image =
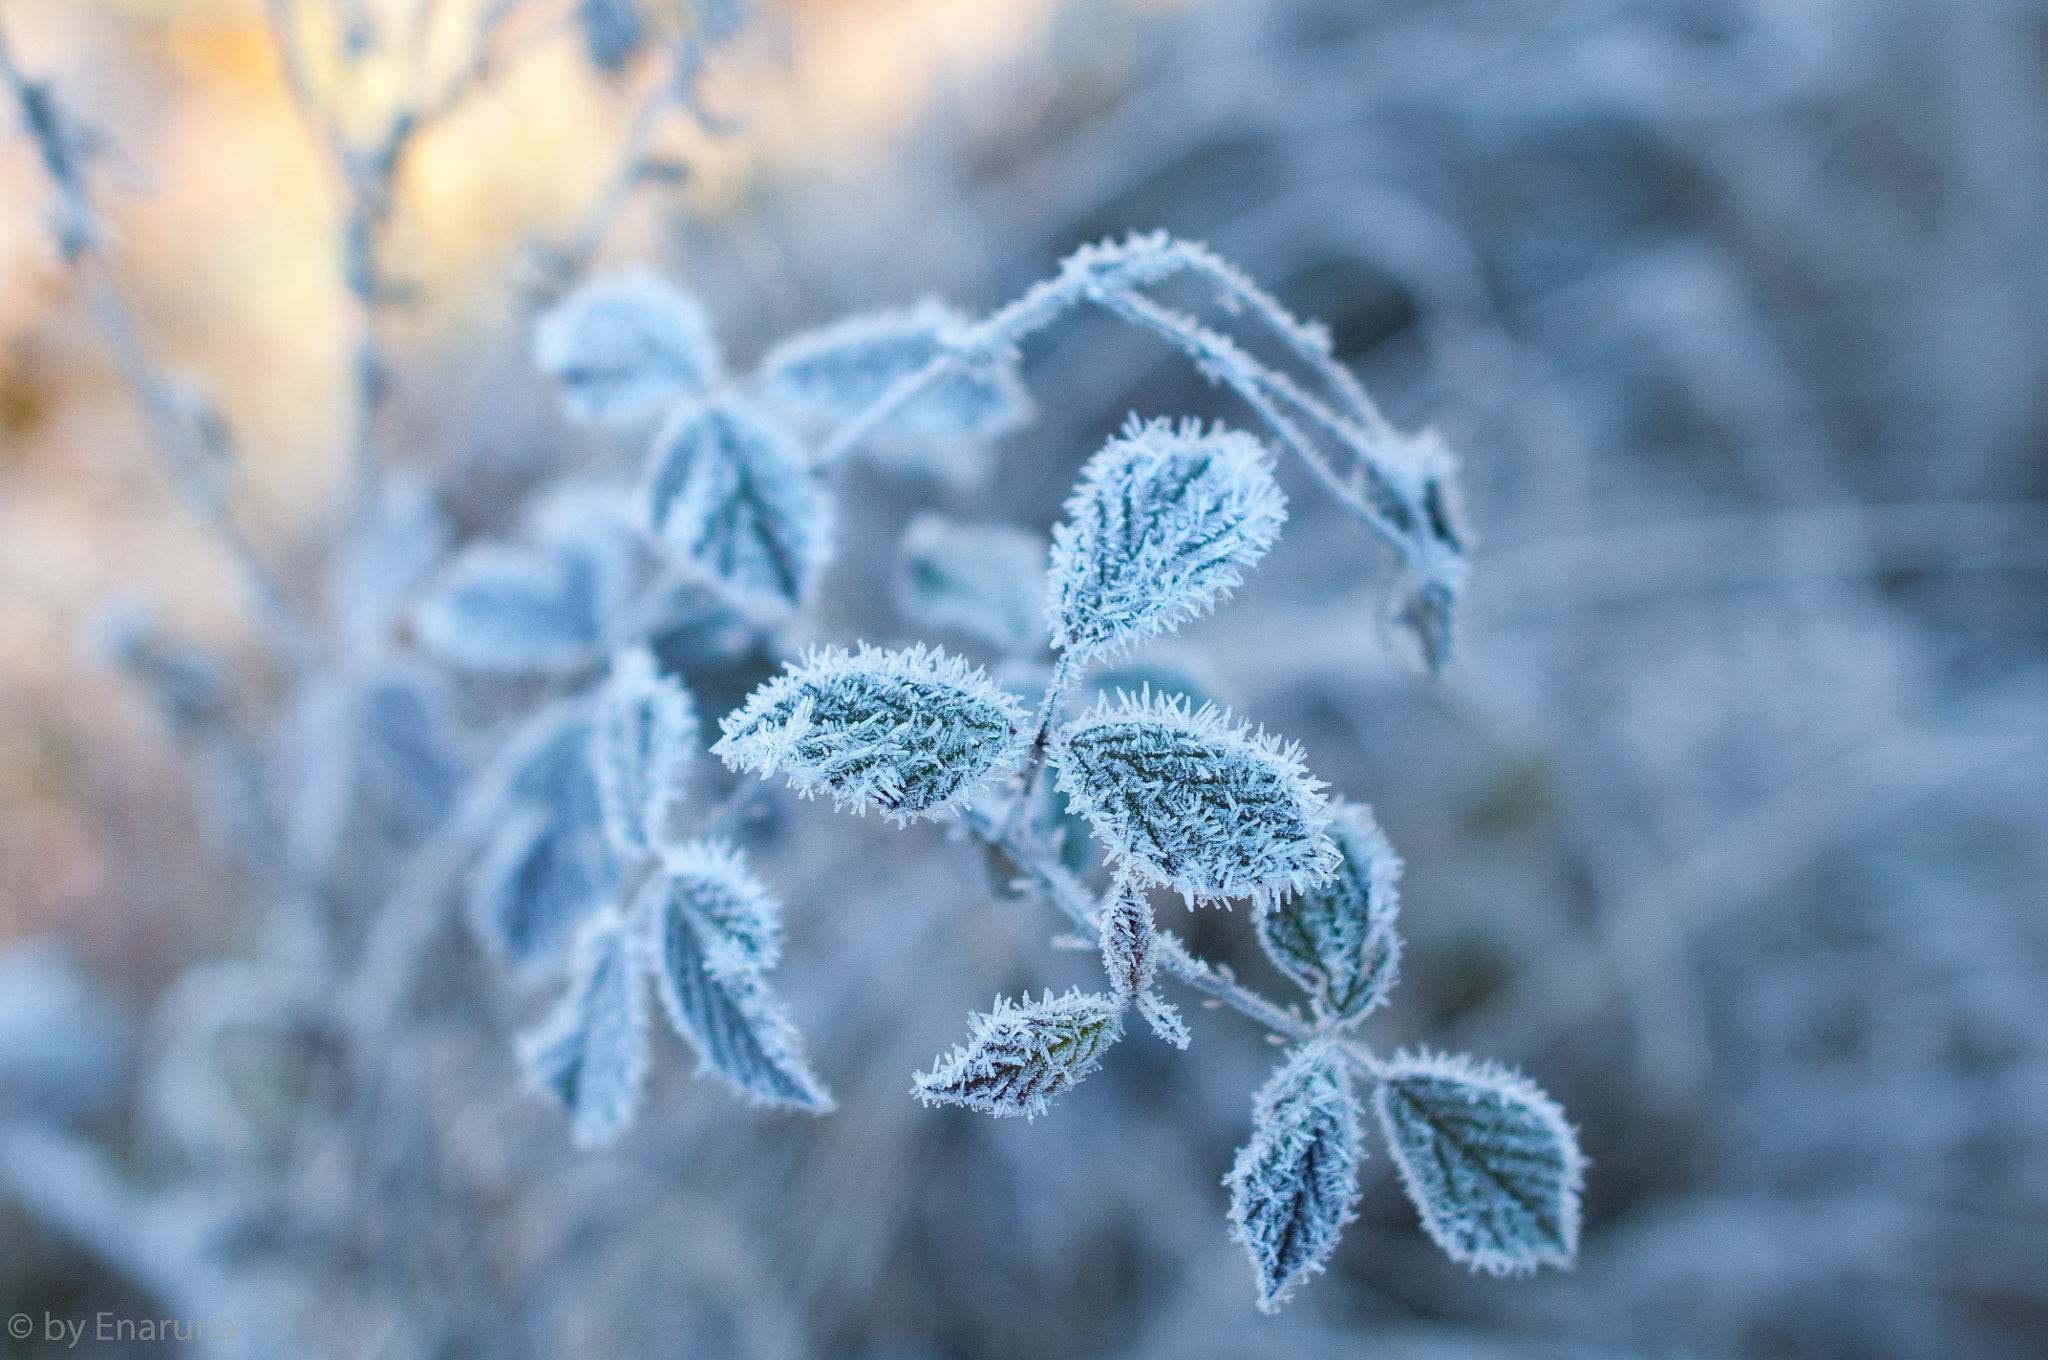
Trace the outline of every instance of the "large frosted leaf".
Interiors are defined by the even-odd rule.
[[[934,299],[926,299],[907,309],[880,311],[846,318],[827,327],[795,336],[776,346],[761,362],[761,379],[770,397],[796,414],[815,420],[845,421],[858,414],[887,394],[898,382],[926,367],[967,324],[967,319]],[[930,437],[993,438],[1022,424],[1030,416],[1030,406],[1012,362],[976,366],[946,379],[907,403],[884,423],[879,433]]]
[[[962,632],[1009,655],[1040,652],[1045,642],[1043,611],[1047,549],[1043,536],[1008,525],[961,523],[927,511],[913,518],[899,544],[894,594],[898,610],[913,625]]]
[[[1241,582],[1241,570],[1260,559],[1277,539],[1286,508],[1261,443],[1249,434],[1217,428],[1205,434],[1198,424],[1133,421],[1090,460],[1065,508],[1069,521],[1054,528],[1048,612],[1056,644],[1081,657],[1110,651],[1200,616]]]
[[[574,291],[538,319],[533,332],[534,363],[559,383],[561,407],[571,419],[588,423],[627,424],[658,415],[675,401],[702,391],[717,380],[722,366],[710,323],[699,302],[645,270],[634,270],[593,281]]]
[[[711,749],[734,769],[770,776],[781,770],[806,797],[829,791],[837,807],[876,808],[900,821],[941,814],[962,807],[985,781],[1016,768],[1025,755],[1024,714],[1017,699],[964,661],[921,646],[893,652],[863,646],[854,656],[836,648],[812,652],[754,692],[742,708],[721,720],[723,738]]]
[[[834,1107],[830,1096],[809,1069],[797,1031],[762,977],[779,953],[779,909],[771,893],[747,870],[739,854],[723,846],[695,844],[674,851],[643,891],[635,910],[654,957],[659,990],[672,1024],[699,1056],[700,1071],[715,1071],[751,1102],[824,1112]]]
[[[652,854],[668,842],[671,810],[679,799],[697,739],[698,724],[690,693],[673,677],[661,674],[650,650],[638,646],[615,655],[607,683],[597,696],[591,748],[591,760],[601,798],[604,826],[614,848],[622,854]]]
[[[1396,927],[1398,904],[1397,884],[1402,865],[1366,805],[1334,802],[1329,833],[1342,858],[1329,882],[1291,895],[1255,922],[1260,943],[1278,968],[1314,997],[1321,1009],[1331,1015],[1354,1021],[1385,1000],[1398,978],[1401,943]]]
[[[998,996],[991,1013],[971,1015],[968,1043],[937,1059],[931,1072],[915,1074],[912,1092],[927,1104],[954,1103],[1001,1117],[1045,1114],[1052,1099],[1068,1090],[1097,1065],[1102,1054],[1119,1037],[1121,1008],[1113,998],[1072,991],[1056,999],[1048,989],[1041,1000],[1013,1004]]]
[[[646,466],[642,494],[646,524],[669,554],[689,561],[733,590],[794,605],[803,597],[831,553],[830,502],[807,469],[795,442],[773,419],[741,398],[729,395],[680,408],[655,438]]]
[[[1259,1309],[1275,1313],[1307,1275],[1322,1272],[1359,1197],[1356,1169],[1362,1155],[1360,1115],[1339,1056],[1320,1046],[1309,1046],[1280,1067],[1254,1097],[1252,1135],[1227,1174],[1233,1239],[1244,1243],[1257,1276]]]
[[[1385,1064],[1374,1105],[1405,1188],[1431,1238],[1455,1261],[1499,1275],[1528,1272],[1543,1264],[1570,1266],[1576,1254],[1584,1160],[1559,1105],[1517,1073],[1461,1055],[1424,1053],[1396,1055]]]
[[[1057,732],[1054,750],[1059,789],[1089,822],[1111,858],[1143,882],[1168,887],[1193,903],[1248,896],[1264,907],[1288,890],[1298,892],[1325,880],[1338,861],[1325,830],[1329,817],[1320,782],[1308,776],[1297,750],[1244,725],[1233,726],[1212,707],[1193,710],[1184,701],[1147,695],[1094,709]]]
[[[617,911],[607,911],[589,921],[577,940],[569,985],[543,1024],[519,1038],[519,1053],[531,1085],[556,1097],[569,1113],[573,1142],[586,1149],[611,1143],[631,1123],[637,1111],[649,1064],[648,1010],[644,959],[636,940]]]
[[[568,703],[542,711],[516,736],[484,775],[484,793],[478,802],[491,833],[471,884],[471,920],[480,934],[516,965],[536,965],[554,960],[576,923],[597,906],[610,901],[617,889],[618,866],[604,834],[600,794],[588,755],[592,724],[586,709]]]

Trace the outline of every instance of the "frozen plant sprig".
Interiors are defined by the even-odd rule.
[[[1252,1260],[1261,1310],[1276,1311],[1306,1278],[1327,1268],[1360,1193],[1356,1171],[1366,1152],[1354,1075],[1370,1079],[1380,1127],[1428,1233],[1455,1260],[1499,1274],[1570,1263],[1575,1253],[1583,1159],[1558,1107],[1522,1077],[1463,1057],[1378,1057],[1351,1033],[1398,981],[1397,858],[1367,807],[1327,800],[1295,747],[1179,696],[1123,695],[1070,718],[1062,704],[1088,658],[1199,615],[1278,537],[1281,505],[1256,439],[1230,430],[1133,424],[1089,464],[1056,535],[1046,608],[1064,652],[1028,731],[1018,705],[977,673],[922,649],[812,653],[721,722],[726,737],[713,749],[735,769],[784,774],[805,795],[828,790],[840,806],[881,807],[901,821],[922,811],[963,810],[973,833],[1036,883],[1100,951],[1109,991],[997,1002],[970,1020],[967,1039],[914,1078],[913,1095],[998,1115],[1036,1117],[1098,1065],[1134,1004],[1160,1038],[1185,1048],[1190,1034],[1153,985],[1162,971],[1250,1016],[1295,1046],[1252,1103],[1252,1135],[1227,1176],[1232,1232]],[[1155,927],[1147,887],[1177,891],[1190,905],[1250,899],[1261,948],[1309,997],[1313,1021],[1254,992]],[[1038,775],[1045,765],[1118,872],[1100,900],[1056,858],[1029,817]],[[1000,818],[971,809],[968,785],[1023,764]]]

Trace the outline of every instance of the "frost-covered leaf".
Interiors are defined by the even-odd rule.
[[[795,442],[775,421],[747,401],[728,395],[680,408],[655,438],[645,469],[642,500],[646,525],[668,553],[689,561],[736,591],[793,605],[800,601],[831,554],[831,502],[807,469]]]
[[[375,511],[338,555],[332,592],[337,629],[355,652],[367,651],[382,643],[407,599],[445,555],[454,536],[454,528],[424,481],[404,470],[389,474]]]
[[[1273,963],[1312,996],[1331,1015],[1354,1021],[1385,1000],[1398,979],[1401,943],[1396,926],[1398,903],[1397,882],[1403,866],[1366,805],[1333,802],[1330,835],[1342,859],[1328,883],[1293,894],[1255,921],[1259,940]]]
[[[475,670],[512,673],[571,669],[584,663],[601,642],[602,618],[595,595],[596,581],[583,562],[500,543],[482,543],[465,550],[441,576],[418,608],[416,632],[429,651],[446,661]]]
[[[779,905],[735,851],[720,844],[692,843],[667,854],[662,869],[643,890],[635,910],[655,961],[659,990],[672,1024],[699,1056],[700,1071],[715,1071],[753,1103],[825,1112],[834,1107],[830,1095],[807,1066],[799,1034],[761,975],[775,963],[780,947]]]
[[[1543,1264],[1570,1266],[1576,1253],[1584,1159],[1558,1105],[1520,1074],[1461,1055],[1422,1053],[1396,1055],[1385,1064],[1374,1105],[1404,1185],[1430,1237],[1455,1261],[1497,1275],[1525,1273]]]
[[[815,650],[754,692],[743,707],[721,719],[722,739],[711,749],[733,769],[771,776],[781,770],[806,797],[829,791],[837,807],[876,808],[900,822],[962,808],[982,784],[1017,767],[1025,754],[1024,713],[1017,699],[964,661],[921,646],[893,652],[863,646],[855,656],[838,649]]]
[[[535,321],[532,355],[537,366],[559,382],[561,408],[573,421],[624,425],[654,416],[679,399],[698,393],[718,380],[722,364],[707,314],[697,300],[641,268],[590,282],[570,294]]]
[[[857,315],[781,342],[761,361],[761,379],[770,397],[799,416],[841,422],[858,414],[888,393],[897,383],[924,368],[968,324],[967,319],[938,301],[927,298],[910,308]],[[1029,418],[1031,407],[1012,361],[974,367],[941,381],[894,413],[878,432],[885,434],[990,439],[1016,428]]]
[[[673,676],[661,674],[652,653],[645,646],[625,650],[614,657],[610,676],[597,698],[590,755],[600,794],[605,830],[618,854],[652,854],[668,840],[671,810],[680,798],[697,739],[698,722],[690,694]]]
[[[1256,563],[1277,539],[1286,509],[1263,446],[1251,435],[1218,427],[1205,433],[1197,423],[1138,422],[1134,420],[1090,460],[1065,508],[1069,521],[1054,528],[1048,611],[1056,644],[1083,658],[1110,651],[1203,615],[1242,581],[1240,569]]]
[[[1007,654],[1039,651],[1045,640],[1043,612],[1047,547],[1043,536],[1002,523],[967,524],[926,511],[912,519],[899,544],[894,592],[897,609],[908,622],[924,627],[962,632]]]
[[[375,674],[363,681],[356,700],[356,728],[362,779],[367,790],[397,825],[416,835],[431,829],[447,814],[459,795],[464,768],[445,694],[432,677],[392,668]]]
[[[101,1113],[120,1097],[125,1076],[126,1024],[64,946],[53,938],[10,943],[0,954],[0,1117],[61,1120]]]
[[[648,37],[647,26],[633,0],[579,0],[576,17],[583,34],[586,50],[594,66],[609,74],[621,71],[643,47]]]
[[[1329,817],[1320,782],[1308,775],[1296,749],[1242,724],[1234,727],[1215,709],[1148,694],[1093,709],[1057,732],[1054,747],[1059,789],[1092,826],[1109,856],[1146,884],[1165,886],[1194,903],[1249,896],[1263,908],[1285,891],[1301,891],[1326,879],[1338,859],[1325,830]]]
[[[609,909],[589,921],[576,940],[569,985],[541,1026],[520,1036],[518,1051],[530,1085],[558,1099],[569,1113],[573,1142],[583,1149],[609,1144],[631,1124],[639,1105],[649,1064],[648,1010],[644,956],[620,913]]]
[[[1103,1052],[1121,1035],[1121,1008],[1113,998],[1082,993],[1075,989],[1056,999],[1048,989],[1041,1000],[1013,1004],[998,996],[991,1013],[971,1015],[968,1042],[936,1060],[931,1072],[915,1074],[912,1092],[926,1104],[957,1104],[1001,1117],[1045,1114],[1052,1099],[1068,1090],[1096,1066]]]
[[[1244,1243],[1257,1275],[1259,1309],[1275,1313],[1307,1275],[1322,1272],[1358,1199],[1357,1166],[1363,1154],[1359,1112],[1339,1056],[1316,1044],[1296,1052],[1254,1096],[1252,1135],[1227,1175],[1233,1240]]]
[[[1175,1008],[1164,1001],[1152,987],[1158,966],[1156,934],[1151,909],[1143,891],[1128,879],[1119,876],[1105,900],[1101,917],[1100,952],[1118,1006],[1136,1005],[1157,1036],[1184,1050],[1190,1037]]]
[[[600,794],[589,756],[593,720],[581,705],[564,704],[542,711],[514,738],[482,777],[486,792],[477,799],[478,817],[490,836],[471,882],[470,915],[478,933],[517,965],[534,965],[553,959],[578,921],[617,892],[618,868],[604,833]]]

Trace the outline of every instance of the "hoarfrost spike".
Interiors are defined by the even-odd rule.
[[[1340,1058],[1323,1045],[1309,1045],[1292,1056],[1254,1096],[1252,1135],[1227,1175],[1233,1240],[1244,1243],[1257,1276],[1259,1309],[1272,1314],[1304,1279],[1323,1270],[1359,1197],[1356,1168],[1363,1154],[1359,1111]]]
[[[893,652],[863,646],[855,656],[838,649],[815,650],[752,694],[744,706],[721,720],[722,739],[711,749],[733,769],[770,776],[781,770],[805,797],[829,791],[836,807],[877,808],[900,823],[918,817],[935,817],[964,806],[980,785],[1019,766],[1028,741],[1019,731],[1025,717],[1017,699],[964,661],[921,646]]]
[[[1558,1105],[1520,1074],[1466,1056],[1424,1052],[1397,1055],[1386,1062],[1373,1103],[1405,1188],[1431,1238],[1454,1260],[1497,1276],[1530,1272],[1542,1264],[1570,1266],[1576,1256],[1584,1159]]]
[[[1041,1000],[1013,1004],[998,996],[990,1013],[971,1015],[968,1042],[936,1060],[931,1072],[915,1074],[912,1092],[926,1104],[956,1104],[1002,1117],[1021,1115],[1031,1119],[1046,1112],[1052,1100],[1069,1089],[1096,1066],[1102,1053],[1120,1036],[1120,1007],[1112,998],[1081,993],[1076,989],[1056,999],[1048,989]]]
[[[1256,563],[1277,539],[1286,508],[1263,446],[1253,436],[1219,427],[1205,434],[1197,423],[1139,422],[1133,417],[1121,434],[1090,459],[1065,508],[1069,521],[1055,528],[1047,611],[1056,644],[1083,658],[1114,650],[1203,615],[1242,581],[1240,569]]]
[[[1399,902],[1396,885],[1403,866],[1365,804],[1333,802],[1330,834],[1342,860],[1326,884],[1291,895],[1255,921],[1259,941],[1276,966],[1312,996],[1323,1011],[1347,1021],[1355,1021],[1384,1001],[1397,981],[1402,944],[1395,925]]]
[[[1194,903],[1248,896],[1264,908],[1284,891],[1300,892],[1325,880],[1338,862],[1325,828],[1330,820],[1320,782],[1307,775],[1296,748],[1236,725],[1208,705],[1196,711],[1179,698],[1157,698],[1147,692],[1136,699],[1124,694],[1116,707],[1101,704],[1057,733],[1053,753],[1059,773],[1058,788],[1090,823],[1111,857],[1144,884],[1165,886]]]
[[[570,984],[543,1024],[519,1038],[518,1051],[531,1086],[554,1096],[569,1112],[573,1142],[582,1149],[610,1144],[632,1122],[639,1105],[649,1064],[648,1012],[644,958],[617,911],[608,910],[591,919],[577,939]]]
[[[658,415],[673,402],[708,388],[720,378],[721,362],[708,317],[696,299],[641,269],[593,281],[574,291],[538,319],[533,332],[533,361],[560,384],[560,403],[568,418],[583,423],[628,424]]]

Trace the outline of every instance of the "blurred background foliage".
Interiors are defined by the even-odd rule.
[[[1217,1186],[1272,1051],[1239,1022],[1202,1012],[1187,1056],[1132,1042],[1050,1118],[1017,1128],[918,1109],[904,1084],[991,992],[1085,978],[1034,904],[994,901],[936,829],[896,834],[786,801],[752,839],[793,921],[784,983],[843,1109],[820,1124],[751,1112],[673,1069],[658,1076],[649,1120],[615,1153],[581,1158],[512,1077],[508,1033],[532,1006],[445,939],[430,998],[449,1079],[391,1138],[406,1188],[363,1208],[388,1261],[336,1279],[318,1348],[336,1354],[983,1356],[2032,1356],[2048,1329],[2048,296],[2048,6],[2017,0],[793,0],[767,6],[704,74],[712,127],[680,118],[661,135],[688,180],[638,196],[603,259],[651,262],[703,297],[741,360],[793,329],[931,291],[978,309],[1010,298],[1081,241],[1160,226],[1208,242],[1334,336],[1398,424],[1437,426],[1460,455],[1478,548],[1461,658],[1437,685],[1418,679],[1373,608],[1374,551],[1295,477],[1288,534],[1233,607],[1143,660],[1305,744],[1314,771],[1375,809],[1406,860],[1407,985],[1377,1038],[1473,1048],[1521,1064],[1567,1105],[1594,1160],[1580,1270],[1522,1282],[1471,1279],[1432,1253],[1374,1157],[1362,1222],[1285,1318],[1257,1320]],[[227,562],[171,495],[43,223],[49,188],[26,140],[0,141],[0,940],[61,934],[136,1023],[186,965],[253,948],[263,925],[178,733],[92,658],[88,623],[110,594],[137,597],[209,656],[249,659],[247,624]],[[302,599],[315,598],[347,473],[351,328],[333,183],[293,109],[253,0],[4,0],[13,48],[94,128],[111,260],[165,365],[206,387],[248,454],[232,473],[236,513]],[[524,353],[540,244],[573,234],[630,119],[644,64],[601,72],[571,25],[533,40],[406,163],[389,232],[390,449],[431,477],[466,532],[502,528],[532,486],[623,452],[563,428]],[[920,508],[1047,526],[1080,462],[1126,414],[1238,414],[1162,351],[1089,318],[1063,323],[1027,356],[1042,415],[978,478],[849,471],[838,562],[799,639],[907,641],[887,593],[897,533]],[[0,1310],[113,1306],[124,1287],[53,1234],[0,1217]],[[1162,919],[1277,992],[1241,918]],[[344,118],[374,119],[390,87],[372,66],[321,88]],[[464,6],[447,4],[433,60],[456,63]],[[115,1111],[100,1136],[147,1165]],[[268,713],[260,666],[234,702]]]

